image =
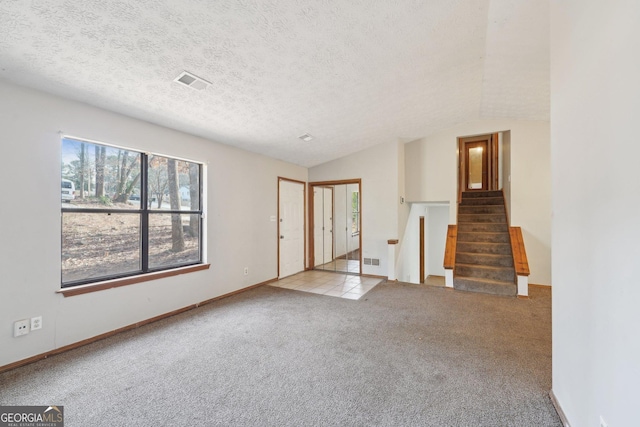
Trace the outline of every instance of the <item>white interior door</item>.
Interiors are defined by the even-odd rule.
[[[304,270],[304,184],[285,180],[279,180],[279,237],[280,241],[279,250],[279,278],[286,277]]]

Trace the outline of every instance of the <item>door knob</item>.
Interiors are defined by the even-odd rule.
[[[284,236],[282,235],[280,235],[280,239],[284,239]]]

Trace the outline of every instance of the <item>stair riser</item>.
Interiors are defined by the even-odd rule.
[[[513,268],[486,268],[462,265],[456,265],[455,270],[455,275],[480,279],[484,279],[508,282],[515,282],[515,273]]]
[[[506,218],[504,214],[483,214],[479,215],[473,214],[458,214],[458,220],[459,224],[472,222],[481,223],[505,223],[506,226]]]
[[[462,199],[472,198],[476,198],[499,197],[503,197],[502,191],[467,191],[462,193]]]
[[[460,205],[463,206],[491,205],[498,205],[503,206],[504,204],[502,198],[484,197],[477,197],[475,198],[470,198],[462,199]]]
[[[458,233],[469,232],[508,232],[508,228],[506,223],[458,223]]]
[[[459,208],[459,214],[503,214],[504,216],[505,211],[503,205],[483,205],[465,206],[461,205]]]
[[[510,244],[500,243],[493,244],[489,243],[465,242],[457,242],[457,247],[456,252],[462,252],[492,254],[496,254],[507,255],[512,256],[511,248]]]
[[[490,266],[497,267],[513,267],[513,258],[509,255],[493,255],[479,254],[457,253],[455,261],[457,265],[457,263],[468,264],[473,264]]]
[[[509,234],[505,232],[499,233],[470,232],[458,232],[457,237],[457,241],[470,242],[479,242],[502,243],[510,243],[510,239]]]
[[[487,283],[479,283],[459,278],[454,278],[454,288],[460,290],[485,293],[498,295],[515,296],[517,290],[516,285],[499,285]]]

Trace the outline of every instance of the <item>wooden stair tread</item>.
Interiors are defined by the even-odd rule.
[[[472,236],[491,236],[495,237],[502,236],[509,234],[505,231],[459,231],[458,234],[458,239],[460,239],[460,235],[470,234]],[[467,242],[470,240],[464,240]]]
[[[515,296],[517,292],[517,287],[515,283],[496,280],[486,279],[479,280],[474,278],[461,276],[463,277],[454,278],[454,288],[462,291],[473,292],[506,296]]]
[[[495,284],[494,285],[516,286],[517,285],[513,282],[507,281],[503,281],[490,279],[478,278],[467,276],[455,276],[454,281],[457,279],[481,283]]]
[[[511,257],[511,255],[506,254],[486,253],[481,255],[484,257],[493,257],[497,258],[504,257]],[[475,256],[479,255],[478,254],[477,252],[457,252],[457,254]],[[473,243],[478,243],[476,242],[470,242]]]
[[[493,266],[491,266],[480,264],[458,263],[456,263],[456,267],[469,267],[482,269],[493,270],[513,270],[513,267]]]
[[[458,243],[473,244],[490,246],[493,245],[509,245],[510,247],[510,243],[506,242],[485,242],[479,241],[481,242],[475,241],[464,241],[458,240]]]
[[[476,225],[481,226],[488,225],[492,224],[507,225],[506,221],[498,222],[491,222],[473,221],[463,221],[458,224],[460,225]],[[468,231],[463,231],[461,232],[465,233]]]

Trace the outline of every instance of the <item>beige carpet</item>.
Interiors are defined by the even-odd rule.
[[[179,315],[0,375],[0,405],[65,405],[66,426],[168,426],[172,425],[271,426],[562,426],[547,395],[551,385],[550,290],[532,288],[530,300],[462,292],[431,286],[383,282],[357,301],[264,286]]]

